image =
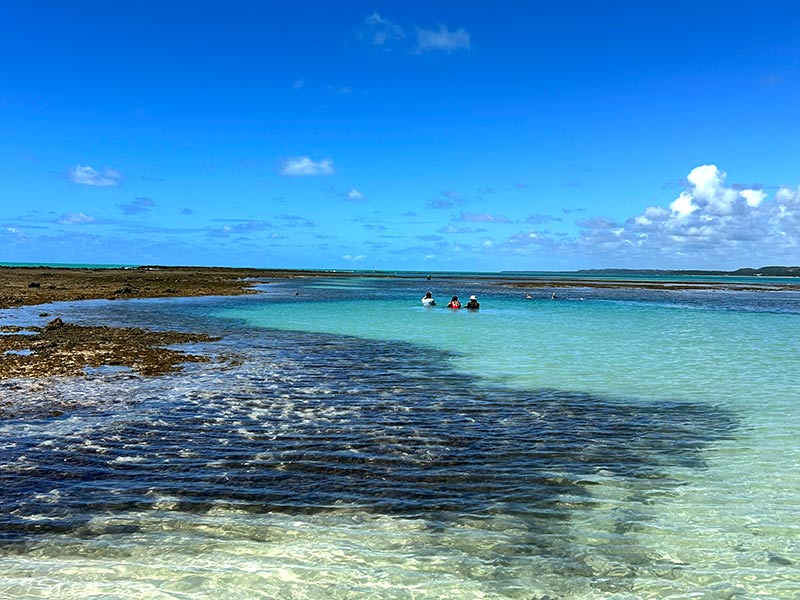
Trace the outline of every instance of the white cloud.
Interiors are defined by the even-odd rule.
[[[413,48],[404,27],[383,17],[379,13],[375,12],[364,19],[362,31],[360,33],[361,39],[368,39],[371,44],[387,49],[395,47],[402,47],[414,54],[420,54],[435,51],[451,52],[471,48],[471,41],[470,34],[462,28],[452,31],[443,23],[432,29],[415,27],[416,43]]]
[[[365,199],[365,196],[361,192],[354,188],[352,188],[347,194],[347,199],[354,201],[360,201]]]
[[[762,190],[747,189],[739,191],[739,193],[746,201],[749,206],[754,208],[759,206],[763,201],[766,197],[766,193]]]
[[[460,49],[470,49],[471,45],[471,41],[469,33],[462,28],[451,32],[446,25],[441,24],[437,29],[433,30],[416,28],[417,38],[416,52],[427,52],[440,50],[448,53]]]
[[[334,175],[334,170],[333,161],[326,158],[316,162],[306,156],[299,156],[297,157],[291,157],[285,160],[280,170],[280,174],[286,176],[309,176]]]
[[[342,256],[343,259],[348,261],[355,262],[363,261],[366,257],[365,255],[346,255]]]
[[[662,207],[654,206],[646,208],[643,214],[636,217],[634,219],[637,225],[643,226],[647,226],[651,225],[655,222],[662,221],[670,217],[670,211]],[[679,212],[676,208],[672,208],[673,212]],[[671,206],[675,204],[674,201]]]
[[[725,185],[726,173],[719,170],[716,165],[703,165],[693,169],[686,178],[691,185],[691,191],[683,193],[673,204],[681,202],[680,206],[689,212],[684,214],[688,214],[700,208],[706,213],[721,216],[740,212],[744,204],[749,204],[741,193],[735,189]],[[755,195],[750,200],[756,200]],[[686,198],[691,199],[687,204]]]
[[[687,177],[687,189],[666,206],[651,206],[620,224],[601,217],[583,219],[575,223],[581,228],[577,235],[562,235],[535,230],[518,232],[501,242],[496,242],[491,251],[516,255],[536,255],[545,253],[585,264],[587,260],[599,266],[627,266],[633,268],[695,268],[724,269],[771,264],[796,264],[800,253],[800,188],[780,187],[772,197],[757,184],[745,186],[726,183],[726,174],[712,164],[694,168]]]
[[[677,199],[673,201],[670,205],[671,210],[678,216],[683,217],[688,215],[697,210],[699,207],[693,203],[693,197],[689,194],[685,192],[682,192]]]
[[[364,22],[368,30],[368,33],[372,43],[378,46],[384,46],[393,41],[401,40],[405,38],[405,33],[402,27],[391,21],[382,17],[376,12],[366,17]]]
[[[800,202],[798,190],[780,189],[770,202],[765,191],[758,189],[737,189],[738,185],[726,185],[726,173],[709,163],[692,169],[687,178],[689,185],[670,205],[671,212],[659,206],[650,206],[642,214],[629,219],[615,234],[616,240],[602,235],[598,228],[585,228],[579,242],[585,245],[604,243],[606,248],[623,256],[637,256],[639,260],[684,262],[712,268],[718,265],[743,266],[752,262],[796,262],[796,252],[800,242]]]
[[[67,225],[96,223],[98,221],[93,217],[80,212],[77,213],[68,213],[61,215],[58,220],[59,224]]]
[[[701,165],[693,169],[686,178],[693,186],[695,195],[707,197],[713,196],[722,184],[726,174],[720,172],[716,165]]]
[[[84,166],[79,164],[67,170],[67,179],[75,184],[92,186],[97,187],[111,187],[119,185],[123,176],[119,171],[107,167],[103,169],[102,173],[89,166]]]

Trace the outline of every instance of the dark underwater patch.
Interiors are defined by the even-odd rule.
[[[34,540],[40,534],[81,531],[93,516],[154,509],[161,497],[175,498],[170,510],[203,513],[212,507],[229,506],[254,512],[312,512],[351,508],[442,522],[509,512],[528,520],[532,540],[566,522],[575,510],[593,510],[592,489],[597,473],[623,479],[631,491],[630,502],[647,504],[681,483],[669,475],[673,467],[703,468],[703,449],[731,435],[736,423],[731,413],[709,404],[685,402],[641,403],[559,390],[523,392],[491,386],[447,368],[441,358],[432,362],[418,346],[327,335],[273,331],[244,334],[236,342],[248,347],[247,363],[221,375],[214,390],[201,389],[150,401],[90,435],[94,445],[86,445],[85,434],[67,435],[44,447],[38,439],[20,439],[0,450],[0,542],[11,543]],[[187,385],[180,375],[163,380]]]

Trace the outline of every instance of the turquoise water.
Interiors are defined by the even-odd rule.
[[[223,340],[191,348],[226,358],[189,366],[180,374],[146,380],[121,371],[44,383],[18,380],[0,385],[0,401],[21,400],[30,408],[0,425],[0,597],[119,598],[796,598],[800,593],[800,450],[797,446],[800,406],[794,380],[800,357],[800,296],[791,292],[674,292],[582,289],[534,292],[534,299],[487,281],[352,278],[295,280],[265,286],[257,297],[60,304],[68,320],[209,331]],[[483,307],[476,313],[420,306],[421,293],[430,288],[441,305],[451,296],[477,293]],[[0,313],[0,324],[35,321],[36,307]],[[41,414],[42,396],[66,407],[60,418]]]

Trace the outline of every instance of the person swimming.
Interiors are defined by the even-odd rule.
[[[477,310],[481,307],[475,295],[471,295],[468,302],[465,306],[466,309],[473,310]]]
[[[461,304],[457,296],[453,296],[449,304],[448,303],[448,308],[456,309],[460,309],[461,308]]]
[[[432,296],[432,292],[431,291],[427,291],[425,295],[422,299],[421,301],[423,305],[427,307],[434,306],[436,305],[436,303]]]

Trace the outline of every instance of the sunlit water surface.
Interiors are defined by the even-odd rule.
[[[20,407],[14,417],[0,423],[0,598],[710,598],[797,598],[800,594],[800,460],[796,376],[800,354],[800,297],[790,292],[680,292],[580,289],[548,292],[504,289],[487,280],[470,286],[463,280],[311,279],[265,285],[256,297],[73,303],[48,308],[69,321],[205,331],[222,336],[221,341],[185,347],[214,357],[210,363],[188,364],[184,372],[148,380],[119,369],[100,369],[83,378],[44,381],[12,380],[0,384],[0,397]],[[450,295],[478,294],[483,308],[475,313],[419,305],[426,288],[444,305]],[[0,324],[44,322],[40,306],[0,312]],[[64,415],[46,416],[55,404]]]

